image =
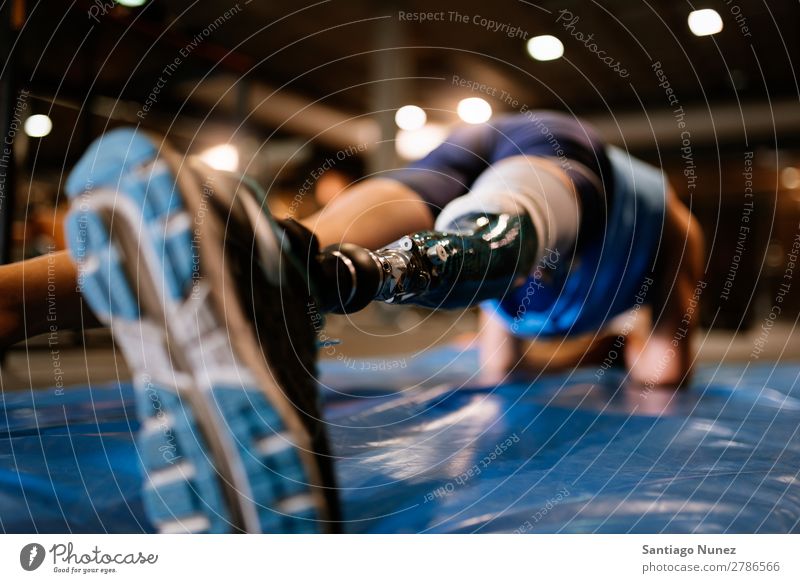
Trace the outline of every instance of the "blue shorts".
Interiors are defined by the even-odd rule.
[[[445,142],[422,159],[405,168],[387,173],[385,177],[400,181],[413,190],[429,205],[434,217],[451,201],[467,193],[472,185],[488,166],[510,157],[522,155],[549,157],[560,164],[573,181],[581,201],[582,216],[589,218],[582,225],[578,244],[598,237],[602,232],[602,221],[597,221],[597,217],[603,217],[610,201],[606,193],[613,193],[613,178],[612,167],[603,142],[592,127],[574,118],[558,112],[546,111],[529,111],[525,113],[496,118],[485,124],[463,126],[453,132]]]
[[[484,303],[484,308],[497,313],[513,333],[526,337],[547,337],[564,336],[598,330],[617,315],[646,300],[665,215],[666,181],[661,171],[605,144],[591,127],[572,117],[556,112],[531,111],[526,113],[503,117],[484,124],[460,128],[426,157],[404,169],[391,172],[387,176],[408,185],[427,202],[435,216],[447,204],[466,192],[488,166],[506,158],[521,155],[543,156],[559,161],[574,183],[581,202],[581,221],[575,256],[536,271],[524,285],[512,291],[503,298]]]
[[[654,281],[655,260],[663,231],[666,212],[666,178],[660,170],[630,156],[618,148],[608,146],[608,154],[613,166],[615,186],[603,234],[599,241],[583,247],[573,259],[540,276],[531,275],[525,285],[516,289],[501,300],[485,302],[484,308],[497,314],[515,335],[531,338],[568,336],[599,330],[619,314],[646,302]]]

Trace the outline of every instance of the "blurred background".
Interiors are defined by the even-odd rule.
[[[0,150],[0,252],[5,263],[63,248],[64,178],[92,139],[115,126],[133,125],[167,134],[177,147],[198,154],[215,167],[251,174],[269,190],[269,204],[275,214],[302,217],[326,204],[356,179],[398,167],[429,152],[458,123],[482,123],[498,115],[541,109],[561,110],[588,120],[609,141],[666,170],[675,189],[698,217],[705,231],[708,248],[700,357],[706,361],[748,359],[765,323],[771,330],[762,359],[800,358],[800,344],[793,333],[800,310],[800,282],[794,282],[792,243],[800,233],[800,93],[794,59],[800,56],[800,5],[796,0],[610,1],[381,1],[270,1],[80,0],[58,4],[20,0],[5,0],[0,9],[0,104],[4,141]],[[339,355],[413,354],[442,341],[468,342],[477,328],[476,313],[434,314],[417,309],[376,306],[351,318],[330,317],[326,334],[343,340]],[[125,372],[122,360],[110,357],[110,336],[100,331],[74,337],[73,350],[62,355],[72,381],[112,378]],[[52,368],[31,366],[37,350],[48,353],[47,343],[34,340],[9,352],[3,371],[7,384],[53,385]],[[771,316],[780,284],[789,281],[778,315]]]

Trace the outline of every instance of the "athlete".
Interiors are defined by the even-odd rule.
[[[266,211],[264,193],[251,179],[215,171],[172,150],[160,139],[135,130],[118,129],[97,139],[73,170],[65,187],[73,205],[66,228],[71,252],[0,267],[0,333],[6,344],[43,332],[102,323],[110,326],[134,373],[141,428],[138,443],[146,474],[144,498],[150,520],[160,532],[307,532],[337,530],[341,520],[332,463],[316,401],[315,361],[318,312],[354,312],[375,301],[449,309],[481,304],[486,318],[480,329],[483,366],[499,374],[518,367],[539,370],[606,361],[612,352],[621,354],[632,381],[648,387],[681,385],[689,376],[697,285],[701,285],[703,244],[699,226],[658,170],[601,141],[587,124],[557,112],[531,112],[458,129],[437,149],[409,167],[360,181],[316,214],[302,221],[274,220]]]

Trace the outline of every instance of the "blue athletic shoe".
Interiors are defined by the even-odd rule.
[[[71,253],[78,265],[80,290],[99,319],[109,325],[133,372],[141,428],[137,444],[145,474],[143,499],[149,517],[159,532],[320,532],[337,530],[338,512],[331,460],[316,402],[315,364],[316,343],[306,282],[278,227],[244,182],[176,154],[162,140],[133,129],[118,129],[104,135],[91,146],[72,171],[66,186],[72,204],[66,227]]]

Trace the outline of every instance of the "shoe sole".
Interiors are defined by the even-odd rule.
[[[325,531],[328,514],[307,433],[264,359],[241,355],[242,347],[257,341],[238,328],[235,340],[228,331],[229,313],[213,300],[214,288],[229,283],[200,273],[204,250],[210,243],[196,240],[197,205],[203,195],[177,171],[173,154],[137,130],[122,129],[105,134],[88,149],[69,177],[66,190],[72,205],[66,224],[70,250],[79,267],[79,289],[97,317],[110,327],[134,375],[137,410],[142,423],[137,442],[145,477],[143,500],[148,517],[160,532],[316,532]],[[238,309],[232,293],[224,299]],[[210,209],[203,221],[213,221]]]

